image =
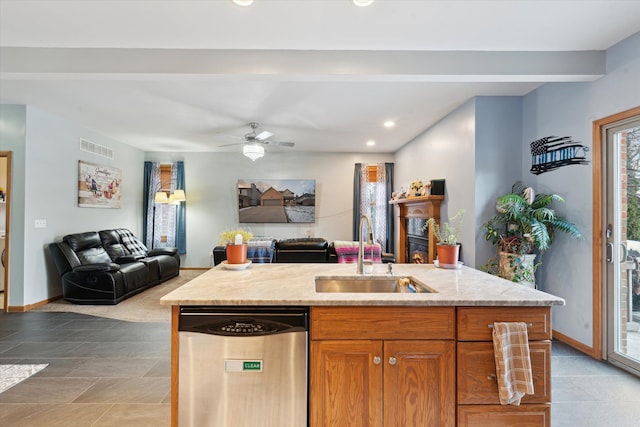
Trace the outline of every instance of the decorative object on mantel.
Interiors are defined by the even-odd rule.
[[[247,257],[248,241],[253,238],[253,234],[251,232],[241,229],[235,229],[233,230],[229,230],[223,231],[220,235],[219,245],[226,245],[227,263],[230,264],[247,264]]]
[[[558,137],[556,136],[547,136],[534,141],[530,143],[531,154],[532,158],[532,164],[530,172],[537,175],[565,166],[579,164],[587,165],[590,162],[586,160],[586,154],[590,148],[581,144],[577,141],[573,141],[571,136]]]
[[[554,194],[536,194],[531,187],[526,187],[520,182],[516,182],[512,187],[511,193],[498,197],[496,205],[497,214],[484,224],[486,240],[496,245],[498,253],[497,258],[493,258],[482,268],[487,272],[530,287],[535,288],[535,272],[540,263],[535,263],[535,250],[541,254],[549,248],[553,240],[555,231],[559,230],[579,239],[583,236],[578,228],[566,218],[558,216],[550,206],[553,201],[565,202],[561,196]]]
[[[459,252],[460,247],[458,241],[462,228],[465,210],[461,208],[457,213],[446,222],[439,224],[433,216],[429,218],[423,228],[425,230],[432,227],[433,234],[438,241],[437,247],[438,261],[440,267],[445,268],[458,268]]]
[[[415,180],[410,183],[409,190],[406,196],[410,198],[415,197],[425,196],[430,194],[431,183],[424,183],[420,180]]]

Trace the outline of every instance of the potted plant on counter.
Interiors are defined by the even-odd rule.
[[[443,268],[458,268],[459,253],[460,245],[458,242],[462,227],[465,211],[464,209],[460,209],[454,216],[449,219],[449,222],[444,222],[439,225],[433,217],[429,218],[423,228],[425,230],[432,229],[434,237],[438,240],[437,249],[438,265]]]
[[[516,182],[512,187],[511,193],[503,195],[497,199],[496,206],[497,214],[484,224],[486,240],[497,246],[497,257],[490,260],[484,268],[487,272],[530,287],[535,288],[535,271],[540,264],[535,262],[536,255],[533,250],[541,253],[547,250],[552,243],[556,231],[560,231],[577,238],[583,237],[581,233],[577,227],[567,219],[556,214],[551,205],[554,201],[564,202],[563,198],[556,194],[536,194],[531,187],[525,187],[521,182]]]
[[[224,230],[220,235],[219,245],[223,245],[226,246],[227,261],[228,264],[245,264],[247,261],[247,251],[248,247],[247,242],[254,237],[251,232],[241,229]]]

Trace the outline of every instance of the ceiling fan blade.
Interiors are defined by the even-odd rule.
[[[246,143],[244,142],[241,142],[237,143],[233,143],[221,145],[218,146],[219,148],[233,146],[239,145],[243,145]]]
[[[256,135],[255,138],[257,140],[261,140],[259,141],[265,140],[274,135],[272,132],[267,131],[263,131]]]
[[[259,141],[262,143],[266,145],[280,146],[285,147],[294,147],[295,145],[296,144],[292,142],[274,141]]]

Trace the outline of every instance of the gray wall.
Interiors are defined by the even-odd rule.
[[[187,267],[206,267],[211,265],[211,251],[218,243],[220,232],[226,229],[240,227],[250,230],[257,236],[265,236],[277,238],[289,238],[311,236],[324,238],[328,240],[352,240],[353,175],[355,163],[377,163],[393,161],[392,154],[322,153],[308,153],[298,152],[293,149],[285,151],[270,151],[262,158],[254,162],[242,155],[239,149],[232,153],[147,153],[146,160],[168,163],[180,160],[185,161],[185,183],[187,199],[187,253],[183,258],[183,265]],[[239,224],[238,216],[237,179],[265,179],[314,179],[316,183],[316,222],[293,224]]]
[[[460,209],[466,209],[463,231],[460,241],[462,245],[462,259],[466,265],[479,268],[494,254],[494,248],[483,239],[482,224],[494,214],[496,196],[510,189],[512,184],[521,177],[521,156],[522,120],[521,97],[479,97],[470,100],[396,152],[396,184],[407,189],[410,182],[415,179],[427,180],[437,178],[446,178],[446,192],[440,215],[443,220],[452,216]]]
[[[477,97],[476,102],[475,131],[475,207],[476,229],[475,241],[476,255],[475,259],[477,269],[486,264],[496,253],[496,248],[491,243],[486,241],[483,225],[487,220],[495,215],[495,201],[497,197],[507,193],[515,182],[522,179],[522,170],[519,160],[522,154],[522,97]]]
[[[402,187],[407,190],[411,181],[419,179],[425,181],[444,178],[446,180],[445,201],[441,206],[441,217],[443,221],[456,214],[459,209],[466,209],[466,214],[460,242],[462,246],[462,258],[466,265],[474,266],[475,253],[474,242],[475,221],[474,216],[474,182],[475,168],[474,164],[475,126],[475,100],[472,99],[435,124],[395,153],[395,182],[398,189]]]
[[[23,266],[25,246],[24,235],[25,224],[24,220],[25,194],[26,163],[25,165],[27,107],[23,105],[0,105],[0,151],[12,151],[11,204],[10,221],[11,232],[8,236],[10,249],[9,282],[19,284],[11,287],[8,293],[11,300],[8,305],[15,305],[24,300],[24,270]]]
[[[524,180],[540,192],[561,194],[567,202],[558,206],[558,213],[566,216],[579,226],[585,237],[580,242],[560,234],[551,249],[544,254],[538,276],[539,285],[546,291],[566,299],[568,305],[554,308],[554,329],[586,345],[593,346],[592,273],[592,228],[593,224],[592,185],[593,164],[570,166],[536,176],[528,172],[531,166],[529,142],[548,135],[569,136],[592,148],[592,122],[596,120],[640,105],[640,32],[607,50],[607,74],[599,80],[589,83],[568,83],[546,84],[523,98],[523,133],[522,166]]]
[[[137,234],[141,228],[142,209],[141,205],[144,153],[138,150],[75,124],[67,120],[29,106],[4,106],[0,109],[2,123],[9,122],[11,126],[2,126],[0,131],[1,149],[13,151],[13,162],[11,219],[10,306],[22,306],[35,303],[61,294],[59,281],[46,250],[46,245],[70,233],[97,230],[115,227],[127,227]],[[78,159],[122,169],[122,196],[120,209],[78,208],[77,201]],[[115,153],[113,160],[80,151],[78,146],[80,137],[113,148]],[[47,228],[34,229],[35,219],[46,219]],[[26,123],[21,138],[20,125]]]

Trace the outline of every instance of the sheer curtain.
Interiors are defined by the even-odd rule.
[[[394,253],[394,232],[393,207],[388,204],[393,190],[393,163],[366,165],[358,163],[354,169],[354,215],[353,232],[354,240],[359,240],[359,224],[361,215],[366,214],[370,216],[375,240],[382,245],[383,252]]]

